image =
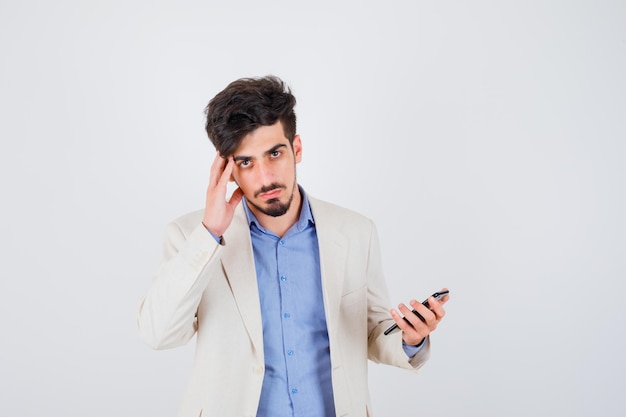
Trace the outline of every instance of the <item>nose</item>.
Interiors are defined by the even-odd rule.
[[[272,175],[271,170],[268,163],[266,162],[261,162],[257,164],[259,179],[262,185],[263,184],[268,184],[272,182]]]

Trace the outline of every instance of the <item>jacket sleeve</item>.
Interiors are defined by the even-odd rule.
[[[372,361],[404,368],[417,370],[426,362],[430,354],[430,338],[427,338],[420,350],[411,359],[407,356],[402,347],[402,332],[395,332],[384,336],[384,331],[390,326],[395,323],[391,317],[389,310],[391,305],[389,299],[388,292],[383,272],[378,234],[375,226],[372,222],[367,268],[368,290],[367,298],[368,306],[368,357]]]
[[[140,305],[137,317],[137,322],[140,338],[154,349],[172,348],[186,344],[193,336],[197,329],[196,313],[204,290],[207,286],[210,274],[203,272],[219,259],[219,254],[222,248],[200,223],[187,235],[178,223],[174,222],[167,226],[163,260],[157,269],[150,286]]]

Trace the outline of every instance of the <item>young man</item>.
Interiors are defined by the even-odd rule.
[[[383,275],[376,229],[372,221],[354,212],[310,197],[296,182],[296,164],[302,160],[302,141],[296,133],[295,98],[278,77],[236,80],[211,100],[207,108],[206,132],[218,151],[211,169],[205,209],[188,214],[172,222],[167,228],[164,258],[137,314],[141,338],[156,350],[184,345],[196,334],[197,343],[192,376],[178,417],[224,417],[247,416],[272,417],[371,416],[367,380],[367,359],[413,370],[422,366],[429,355],[429,336],[445,314],[443,306],[448,296],[439,301],[429,298],[430,309],[415,301],[410,302],[421,318],[403,304],[391,311]],[[234,180],[239,187],[227,198],[227,182]],[[384,331],[396,322],[400,331],[385,335]]]

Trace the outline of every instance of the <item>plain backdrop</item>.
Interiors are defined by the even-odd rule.
[[[452,290],[446,318],[432,336],[432,360],[417,374],[372,363],[369,386],[376,416],[624,416],[626,287],[626,168],[626,3],[620,0],[452,1],[155,1],[5,0],[0,3],[0,184],[1,188],[0,373],[0,416],[175,416],[189,376],[194,344],[170,351],[153,351],[139,341],[134,316],[160,259],[165,224],[181,214],[203,207],[213,149],[202,128],[207,101],[235,78],[275,74],[287,81],[297,98],[298,130],[303,139],[304,157],[298,168],[299,182],[313,195],[361,212],[377,222],[392,304],[420,299],[446,285]]]

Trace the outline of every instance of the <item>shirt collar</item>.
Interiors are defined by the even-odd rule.
[[[309,200],[307,195],[302,187],[298,185],[299,190],[302,198],[302,205],[300,215],[298,221],[290,228],[295,228],[299,232],[305,229],[309,224],[315,224],[315,222],[310,206]],[[258,220],[249,208],[245,197],[244,197],[243,205],[250,228],[253,224],[262,231],[267,232],[267,230],[261,226]]]

